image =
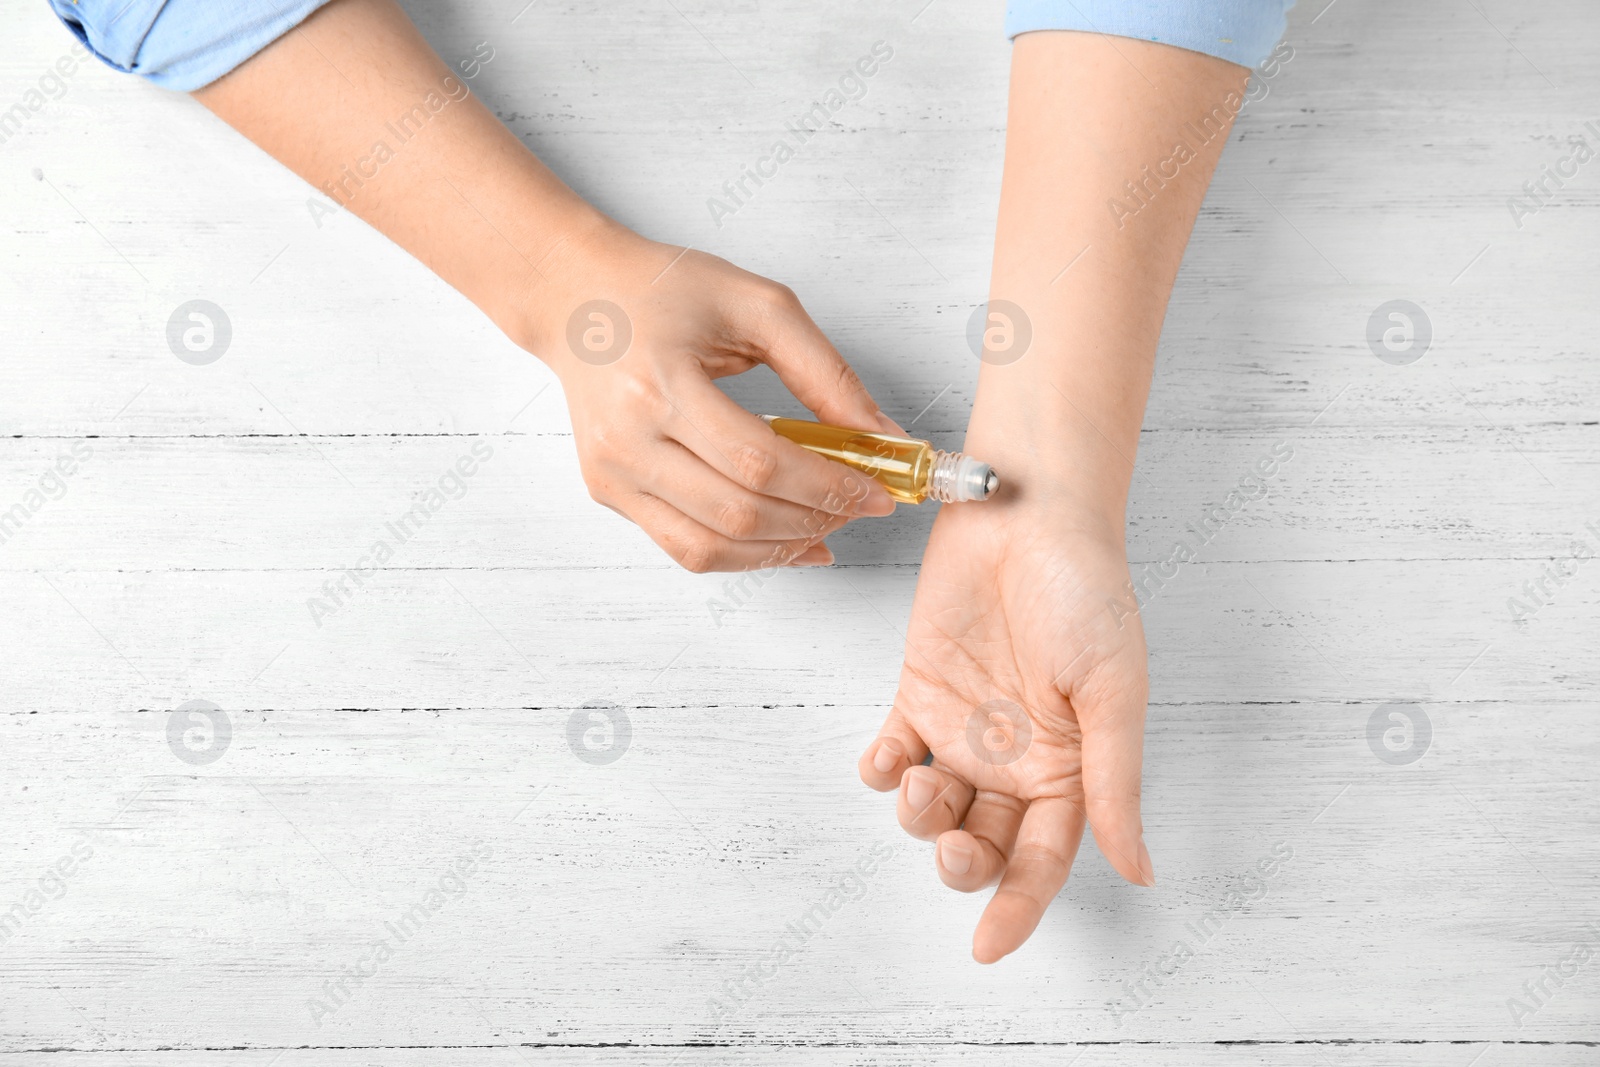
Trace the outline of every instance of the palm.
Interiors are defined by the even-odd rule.
[[[1025,938],[1064,878],[1088,813],[1111,863],[1133,881],[1149,881],[1137,827],[1138,740],[1146,690],[1145,649],[1121,547],[1102,537],[1070,532],[1016,507],[957,506],[944,509],[930,538],[914,603],[899,693],[880,740],[898,739],[905,758],[887,771],[875,765],[877,745],[862,760],[863,777],[879,789],[901,785],[900,822],[916,836],[939,841],[940,876],[958,889],[979,889],[1007,872],[993,906],[997,951],[974,950],[981,957],[1008,952]],[[1113,794],[1126,791],[1131,758],[1134,806],[1131,838]],[[972,854],[968,871],[950,870],[948,855]],[[933,753],[932,767],[912,769],[923,750]]]

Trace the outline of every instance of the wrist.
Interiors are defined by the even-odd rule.
[[[507,270],[491,316],[510,339],[560,373],[570,361],[565,337],[567,324],[578,305],[587,300],[607,297],[613,288],[601,280],[615,264],[626,260],[628,246],[647,242],[634,233],[580,200],[565,216],[547,240],[537,258],[517,259],[515,267]]]
[[[965,451],[995,468],[1003,482],[1000,497],[1018,506],[1050,515],[1052,522],[1064,522],[1121,544],[1124,536],[1127,493],[1133,470],[1138,431],[1136,424],[1130,432],[1106,419],[1104,409],[1083,397],[1070,397],[1056,382],[1028,381],[1022,389],[997,388],[982,382],[965,440]]]

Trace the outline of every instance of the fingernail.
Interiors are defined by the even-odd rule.
[[[909,776],[906,786],[906,797],[909,804],[912,808],[919,811],[925,808],[933,801],[936,791],[936,786],[932,775],[927,773],[918,773],[913,771]]]
[[[886,739],[881,741],[873,758],[873,766],[880,773],[887,773],[891,771],[898,765],[904,754],[899,743],[892,739]]]
[[[881,409],[875,413],[880,425],[885,432],[904,437],[908,437],[908,432],[885,414]]]
[[[1138,866],[1143,878],[1143,884],[1147,887],[1153,887],[1155,883],[1152,860],[1144,841],[1141,836],[1139,844]]]
[[[808,548],[794,557],[789,564],[793,566],[827,566],[835,563],[835,558],[829,547],[824,543],[819,543]]]
[[[971,869],[972,855],[970,850],[951,841],[945,841],[940,844],[939,848],[941,864],[952,874],[961,875],[965,874]]]
[[[856,507],[856,513],[865,516],[880,517],[892,514],[895,510],[895,501],[882,487],[873,481],[867,493]]]

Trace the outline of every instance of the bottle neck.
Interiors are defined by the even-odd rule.
[[[958,452],[945,452],[932,449],[932,463],[928,483],[928,497],[942,503],[951,503],[987,500],[998,487],[998,479],[988,465]]]

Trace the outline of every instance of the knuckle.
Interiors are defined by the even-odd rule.
[[[601,422],[590,427],[586,435],[588,450],[602,460],[620,451],[620,443],[621,430],[617,424]]]
[[[651,420],[660,420],[668,406],[665,394],[658,384],[647,377],[639,375],[626,375],[620,384],[617,402],[629,412],[635,421],[641,417]]]
[[[841,359],[838,366],[837,373],[836,387],[839,392],[846,395],[864,392],[864,384],[855,370],[847,363]]]
[[[743,484],[754,491],[762,492],[771,487],[778,472],[778,458],[771,450],[752,444],[747,444],[736,450],[732,457],[737,475]]]
[[[615,495],[614,488],[609,479],[596,470],[592,469],[592,465],[586,465],[582,472],[586,489],[591,500],[595,502],[609,507]]]
[[[735,498],[724,502],[717,508],[717,517],[718,527],[729,536],[739,540],[750,539],[758,530],[760,518],[759,510],[752,501]]]
[[[681,566],[692,573],[702,574],[714,571],[720,561],[721,554],[716,544],[709,539],[696,537],[687,539],[679,545],[675,557]]]
[[[788,286],[778,282],[767,280],[763,294],[767,303],[781,310],[788,311],[798,310],[801,306],[800,297]]]
[[[1041,882],[1050,881],[1062,876],[1072,866],[1073,856],[1055,845],[1036,841],[1025,849],[1019,849],[1012,856],[1010,866]]]
[[[1116,835],[1135,833],[1141,830],[1140,808],[1141,800],[1141,788],[1137,782],[1130,786],[1119,782],[1092,783],[1085,793],[1086,808],[1092,815],[1096,829]]]
[[[593,422],[587,427],[582,444],[592,460],[607,469],[626,469],[626,462],[622,462],[638,448],[637,431],[628,418]]]

